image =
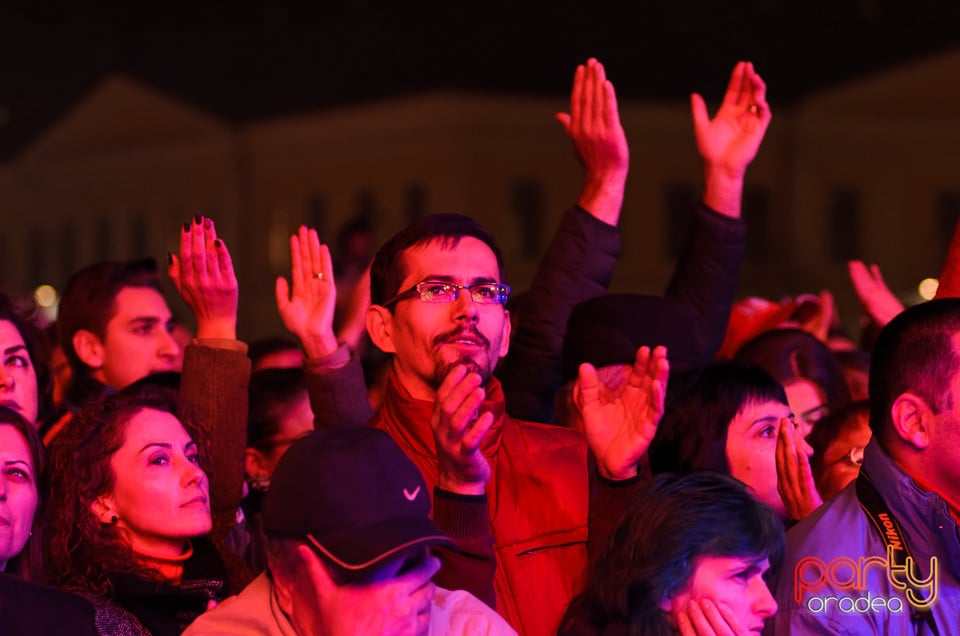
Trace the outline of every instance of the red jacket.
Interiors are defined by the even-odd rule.
[[[494,412],[495,421],[483,442],[483,452],[490,462],[492,474],[486,488],[496,557],[495,592],[498,612],[521,634],[536,635],[555,634],[568,603],[582,589],[587,565],[588,488],[587,446],[583,437],[575,430],[514,420],[506,415],[503,395],[498,381],[493,379],[487,387],[487,399],[480,410]],[[435,444],[430,425],[434,402],[413,399],[391,372],[382,408],[370,424],[387,432],[417,465],[431,490],[437,485],[438,473]]]

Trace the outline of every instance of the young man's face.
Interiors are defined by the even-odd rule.
[[[510,331],[509,315],[502,304],[475,303],[467,290],[460,290],[456,301],[448,303],[425,303],[417,296],[399,301],[394,307],[385,344],[387,349],[395,353],[395,366],[399,379],[413,396],[422,399],[433,399],[433,394],[449,371],[457,364],[465,364],[469,370],[481,374],[485,384],[491,377],[498,360],[507,353]],[[484,242],[472,237],[463,237],[456,246],[438,241],[412,247],[403,253],[399,264],[406,273],[398,293],[426,280],[432,280],[468,285],[483,283],[500,283],[500,270],[494,253]]]
[[[102,341],[102,364],[92,372],[92,378],[119,390],[152,373],[171,371],[179,371],[180,347],[171,334],[172,315],[162,295],[151,287],[124,287],[114,299],[114,314],[107,323]]]

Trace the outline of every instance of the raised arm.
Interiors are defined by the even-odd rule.
[[[197,338],[186,350],[180,389],[182,399],[196,414],[211,443],[212,457],[207,469],[210,485],[213,537],[221,540],[233,524],[242,497],[248,409],[248,386],[251,367],[245,344],[236,340],[236,320],[239,292],[231,258],[225,243],[217,237],[213,220],[197,215],[192,223],[185,223],[181,231],[179,256],[170,254],[168,274],[197,321]]]
[[[562,381],[561,358],[563,338],[570,312],[580,302],[606,293],[620,250],[620,240],[616,225],[619,219],[629,161],[626,137],[620,124],[614,88],[598,60],[590,59],[575,72],[569,113],[559,113],[556,117],[573,143],[574,153],[584,169],[584,184],[576,206],[567,211],[543,259],[519,316],[509,354],[497,374],[503,386],[508,413],[516,418],[544,422],[552,421],[555,395]]]
[[[368,421],[372,414],[367,399],[367,393],[359,361],[346,346],[338,343],[333,328],[333,320],[336,301],[336,288],[331,256],[326,245],[321,244],[315,230],[302,226],[290,239],[291,269],[290,281],[280,276],[276,282],[276,300],[279,314],[285,326],[300,342],[305,354],[305,366],[311,404],[317,428],[339,425],[360,425]]]
[[[702,328],[698,330],[706,355],[714,355],[721,345],[735,294],[745,246],[745,226],[741,218],[742,195],[745,172],[755,156],[771,119],[765,84],[749,62],[739,62],[734,68],[722,103],[714,118],[710,119],[703,98],[697,93],[691,94],[691,108],[697,147],[704,164],[705,186],[702,202],[695,211],[689,236],[665,295],[688,303],[700,317]]]

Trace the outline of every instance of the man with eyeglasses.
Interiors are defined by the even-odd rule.
[[[570,429],[513,420],[506,414],[503,393],[493,373],[499,359],[507,354],[510,332],[509,313],[504,306],[511,289],[503,282],[502,257],[491,236],[473,220],[459,215],[434,215],[422,219],[390,239],[377,254],[371,270],[371,305],[367,314],[367,329],[375,345],[394,356],[382,407],[370,424],[389,433],[422,472],[434,498],[434,519],[475,561],[473,572],[440,570],[437,584],[457,588],[469,577],[481,584],[495,561],[494,594],[471,590],[491,602],[520,634],[554,634],[569,600],[581,589],[587,563],[588,487],[587,441],[606,482],[594,481],[598,488],[617,489],[616,480],[628,484],[637,478],[637,465],[661,416],[667,369],[665,350],[640,349],[629,383],[632,387],[617,403],[603,402],[593,368],[583,370],[580,391],[588,438]]]

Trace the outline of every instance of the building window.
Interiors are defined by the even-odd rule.
[[[354,202],[354,209],[351,218],[362,220],[366,222],[370,227],[376,227],[376,221],[379,217],[379,204],[375,194],[371,188],[367,187],[363,187],[357,192]]]
[[[951,240],[960,216],[960,191],[953,190],[940,192],[937,199],[936,224],[934,230],[937,234],[933,239],[932,244],[937,245],[941,258],[946,255]]]
[[[516,229],[519,240],[517,244],[521,255],[525,257],[535,257],[540,254],[542,246],[542,233],[545,222],[544,217],[544,199],[542,186],[536,178],[516,178],[511,185],[511,207],[513,214],[513,225]]]
[[[144,215],[140,214],[132,214],[130,225],[130,254],[132,258],[137,259],[143,258],[151,256],[150,251],[148,235],[148,224]]]
[[[851,188],[841,187],[834,190],[832,194],[828,213],[831,232],[828,238],[829,255],[833,262],[845,262],[852,259],[858,258],[861,253],[859,232],[860,200],[859,193]]]
[[[95,234],[96,257],[98,261],[110,261],[114,252],[112,225],[111,219],[105,216],[101,216],[96,223],[96,236]]]
[[[326,197],[320,193],[313,193],[309,195],[306,204],[306,223],[308,227],[315,229],[320,237],[327,237],[329,219],[328,205]]]
[[[745,190],[742,203],[742,217],[747,228],[746,251],[745,257],[748,261],[760,263],[769,261],[771,257],[770,206],[770,191],[764,187],[752,187]]]
[[[46,242],[43,233],[37,229],[31,229],[28,235],[28,251],[30,263],[31,287],[48,282],[47,261],[48,263],[48,253],[46,249]]]
[[[77,268],[78,261],[77,256],[77,228],[73,222],[67,222],[61,229],[59,244],[60,270],[60,281],[67,281]]]
[[[663,212],[665,217],[663,224],[666,234],[664,243],[667,247],[669,256],[674,259],[679,257],[687,241],[693,217],[693,213],[696,202],[697,190],[693,184],[685,182],[667,183],[664,189],[664,205]]]
[[[408,185],[404,194],[404,210],[407,223],[411,224],[426,215],[426,191],[423,185],[419,181]]]

